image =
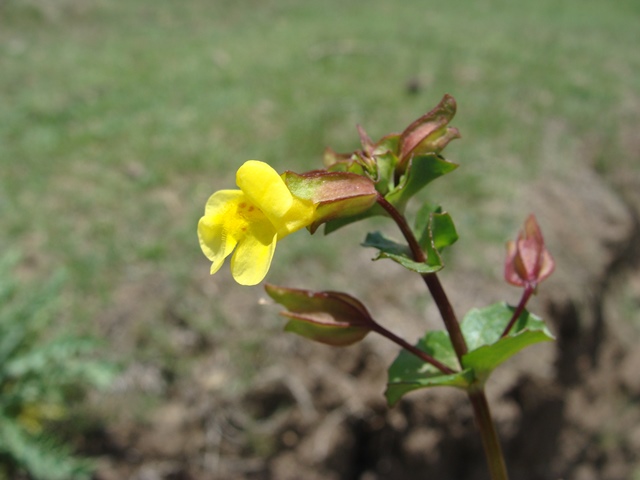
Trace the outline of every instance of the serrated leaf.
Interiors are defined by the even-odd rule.
[[[442,264],[439,257],[434,256],[430,261],[435,259],[434,263],[428,262],[416,262],[412,257],[411,251],[406,245],[400,244],[387,238],[380,232],[367,233],[363,246],[377,248],[379,252],[378,256],[373,259],[376,260],[388,258],[410,270],[421,274],[426,273],[433,273],[442,269]]]
[[[468,312],[463,321],[461,326],[469,351],[463,358],[463,366],[474,371],[476,376],[481,382],[485,381],[496,367],[526,347],[536,343],[553,340],[554,338],[540,318],[526,311],[522,312],[508,336],[500,338],[514,312],[514,308],[504,303],[497,303],[482,309],[474,309]]]
[[[449,161],[438,155],[432,154],[417,156],[411,159],[407,169],[396,188],[384,197],[385,199],[395,206],[398,210],[403,211],[409,199],[417,193],[430,182],[456,169],[458,165]]]
[[[385,393],[389,406],[395,405],[403,395],[413,390],[437,386],[449,386],[465,388],[473,381],[473,372],[466,370],[453,374],[445,374],[433,366],[423,361],[406,350],[402,350],[388,370],[388,384]],[[416,347],[453,369],[459,369],[457,358],[448,335],[445,331],[431,331],[417,343]]]

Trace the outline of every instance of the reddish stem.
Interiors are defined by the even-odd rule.
[[[462,365],[462,357],[467,353],[468,349],[452,306],[436,274],[434,273],[426,273],[421,275],[437,306],[444,322],[460,364]],[[398,226],[408,243],[409,247],[416,262],[425,262],[427,258],[414,235],[405,218],[396,208],[385,199],[382,195],[378,194],[377,202],[386,210]]]
[[[492,480],[509,480],[500,443],[491,415],[488,403],[483,388],[481,387],[468,392],[474,411],[474,415],[482,440]],[[468,349],[460,328],[458,320],[439,280],[434,272],[421,275],[431,294],[441,314],[453,346],[461,365],[463,356],[467,353]],[[426,262],[426,256],[416,239],[404,216],[381,195],[378,195],[378,203],[386,210],[396,223],[407,241],[416,262]],[[520,314],[533,290],[532,289],[520,303],[506,331],[506,334]],[[406,342],[400,339],[403,343],[397,343],[426,361],[422,356],[423,352],[415,352],[415,347],[405,346]]]
[[[380,325],[374,322],[373,330],[382,335],[427,363],[431,364],[445,374],[455,374],[455,371],[426,353],[412,345]]]
[[[535,290],[535,286],[527,284],[524,290],[521,298],[519,303],[514,311],[513,315],[501,336],[502,339],[507,336],[522,313],[525,307],[531,296]]]

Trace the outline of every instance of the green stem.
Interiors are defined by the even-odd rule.
[[[500,443],[491,414],[487,399],[483,387],[478,390],[468,392],[469,398],[473,407],[475,419],[480,433],[491,478],[491,480],[508,480],[508,475]]]

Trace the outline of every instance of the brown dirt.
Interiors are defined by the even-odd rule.
[[[377,338],[368,338],[358,346],[337,350],[288,335],[274,335],[262,307],[224,298],[225,288],[208,286],[201,294],[218,298],[221,315],[228,311],[246,319],[234,327],[250,341],[259,340],[262,347],[253,360],[253,380],[248,386],[231,382],[238,368],[223,338],[175,320],[170,335],[178,343],[174,350],[195,356],[190,370],[169,377],[151,361],[134,365],[122,376],[111,395],[114,423],[96,430],[86,447],[100,458],[99,480],[133,479],[378,480],[400,479],[477,480],[488,478],[481,447],[466,396],[453,389],[427,390],[410,394],[391,410],[384,403],[385,370],[397,351]],[[640,443],[640,352],[637,348],[640,305],[640,223],[640,176],[624,175],[615,192],[587,168],[567,178],[553,177],[525,192],[512,209],[537,214],[559,267],[530,308],[548,319],[558,341],[528,349],[497,371],[488,384],[489,395],[513,480],[627,480],[638,474]],[[420,322],[409,320],[399,307],[421,286],[392,271],[392,287],[369,278],[360,289],[379,292],[366,303],[409,339],[420,333]],[[461,263],[463,271],[442,275],[445,286],[455,286],[456,306],[461,312],[480,301],[488,304],[504,295],[504,288]],[[160,296],[161,280],[151,288],[127,293],[157,307],[149,316],[167,315],[166,295]],[[140,392],[161,400],[157,406],[114,413]],[[110,312],[112,324],[132,312]],[[426,305],[426,316],[433,316],[433,306]],[[121,342],[135,341],[125,334]],[[267,312],[272,325],[273,308]]]

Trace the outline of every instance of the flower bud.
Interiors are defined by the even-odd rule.
[[[432,153],[439,154],[452,139],[461,138],[457,128],[447,126],[455,115],[457,106],[454,98],[449,95],[445,95],[438,105],[431,111],[416,120],[406,128],[400,136],[398,157],[401,170],[405,169],[407,163],[412,156]]]
[[[516,241],[508,241],[507,246],[507,256],[505,266],[504,275],[507,282],[515,286],[526,287],[535,289],[540,282],[550,276],[555,267],[555,263],[551,255],[545,247],[543,237],[534,215],[532,214],[527,219],[524,226]]]
[[[282,315],[290,319],[285,327],[285,331],[292,332],[318,342],[334,346],[347,346],[362,340],[372,329],[375,323],[362,303],[353,297],[344,293],[328,291],[318,292],[283,287],[267,284],[265,289],[269,296],[288,309]]]

